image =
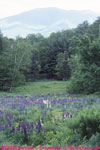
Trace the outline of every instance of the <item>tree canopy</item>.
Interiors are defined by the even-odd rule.
[[[32,81],[46,78],[46,79],[69,80],[69,84],[67,86],[68,92],[73,93],[92,93],[100,91],[100,79],[99,81],[100,75],[100,18],[98,18],[93,24],[89,25],[87,21],[85,21],[81,24],[76,27],[78,28],[68,30],[60,31],[56,33],[52,33],[49,37],[45,38],[40,34],[30,34],[25,38],[18,37],[15,39],[9,39],[3,36],[0,31],[0,90],[12,90],[13,87],[23,84],[27,81]]]

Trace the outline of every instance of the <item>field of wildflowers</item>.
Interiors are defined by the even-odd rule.
[[[42,145],[57,146],[64,146],[69,144],[73,145],[78,146],[82,144],[96,146],[98,146],[98,139],[99,139],[100,142],[100,134],[99,136],[100,128],[100,108],[99,110],[100,103],[100,99],[96,96],[80,97],[80,95],[74,95],[66,94],[68,95],[60,94],[48,94],[44,95],[36,94],[35,95],[27,96],[1,96],[0,99],[0,136],[1,134],[0,141],[0,146],[5,145],[9,146],[14,145],[21,146],[25,145],[30,146],[38,146]],[[97,139],[96,140],[94,140],[96,137]]]

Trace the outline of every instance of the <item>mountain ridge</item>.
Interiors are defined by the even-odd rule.
[[[20,14],[0,19],[0,27],[1,31],[4,35],[5,36],[12,38],[14,38],[19,35],[26,38],[27,34],[30,34],[35,33],[33,34],[40,33],[44,35],[44,36],[48,36],[51,34],[49,33],[60,31],[62,30],[74,28],[79,24],[86,20],[90,23],[93,23],[99,15],[99,14],[93,12],[88,10],[84,10],[80,11],[76,10],[65,10],[53,7],[50,7],[46,8],[39,8],[28,11],[26,11]]]

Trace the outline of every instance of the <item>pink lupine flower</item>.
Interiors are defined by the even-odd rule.
[[[72,118],[72,114],[70,113],[68,113],[67,118]]]

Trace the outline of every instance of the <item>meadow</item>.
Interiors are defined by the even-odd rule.
[[[100,146],[100,37],[99,33],[100,23],[100,18],[98,17],[94,23],[90,24],[86,21],[78,25],[77,27],[70,30],[59,31],[55,33],[51,33],[49,37],[45,37],[40,34],[28,34],[25,38],[21,37],[16,37],[16,39],[10,39],[6,37],[0,32],[0,146],[28,146],[35,147],[39,148],[39,146],[61,147],[63,149],[64,146],[87,146],[93,147]]]
[[[100,146],[100,100],[99,96],[93,95],[85,95],[87,96],[76,94],[78,95],[67,93],[66,87],[67,81],[37,81],[39,82],[28,83],[24,86],[16,87],[11,93],[3,92],[0,93],[0,146],[28,146],[35,147],[39,148],[39,146],[44,146],[51,147],[49,146],[60,147],[63,149],[64,146]]]
[[[11,92],[6,93],[8,92],[0,92],[0,95],[14,95],[18,94],[17,95],[21,94],[22,95],[29,96],[33,94],[50,94],[48,93],[56,94],[54,93],[66,94],[66,83],[68,82],[64,81],[48,80],[41,80],[43,81],[29,82],[28,83],[26,82],[24,86],[21,86],[14,88],[15,89]]]

